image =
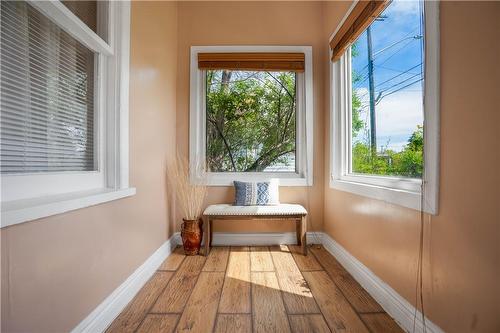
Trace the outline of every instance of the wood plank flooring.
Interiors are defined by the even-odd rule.
[[[229,260],[226,271],[224,284],[218,310],[219,313],[251,313],[251,298],[250,294],[251,290],[250,275],[250,251],[248,247],[238,247],[236,248],[232,248],[229,255]]]
[[[214,247],[207,258],[202,256],[184,256],[182,249],[178,247],[108,328],[107,333],[124,332],[156,333],[183,332],[217,333],[286,332],[300,333],[315,332],[404,332],[380,306],[324,248],[313,245],[307,257],[302,256],[300,246],[277,246],[239,247]]]

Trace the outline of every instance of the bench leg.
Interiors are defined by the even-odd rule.
[[[213,236],[213,220],[211,219],[209,219],[209,229],[210,231],[209,244],[210,248],[212,246]]]
[[[303,255],[307,255],[307,242],[306,238],[307,226],[307,217],[305,216],[304,215],[301,219],[301,242]]]
[[[204,226],[205,224],[205,256],[208,256],[210,250],[211,236],[211,222],[210,218],[206,218],[205,221]]]
[[[296,222],[296,233],[297,245],[300,246],[302,245],[302,236],[301,232],[302,226],[302,221],[301,219],[297,219]]]

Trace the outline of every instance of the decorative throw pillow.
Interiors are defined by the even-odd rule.
[[[237,206],[262,205],[279,205],[279,184],[278,179],[272,179],[268,181],[256,182],[248,182],[234,181],[235,195],[234,205]]]

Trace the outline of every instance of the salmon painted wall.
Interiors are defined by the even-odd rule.
[[[132,197],[2,229],[1,236],[2,332],[68,332],[81,321],[172,235],[174,231],[171,216],[173,212],[166,203],[172,190],[165,187],[165,169],[169,156],[175,156],[176,83],[177,37],[176,4],[171,2],[132,3],[131,31],[130,106],[130,185],[137,187],[137,194]]]
[[[280,187],[280,198],[282,202],[303,204],[309,211],[309,230],[321,230],[323,217],[323,108],[323,80],[324,64],[322,56],[327,48],[322,40],[322,2],[276,2],[272,1],[242,2],[186,2],[179,3],[178,18],[179,22],[178,49],[177,140],[180,152],[187,157],[189,141],[189,69],[190,47],[197,45],[309,45],[313,46],[314,105],[314,187]],[[270,222],[237,222],[218,221],[215,225],[215,231],[247,232],[264,231],[274,232],[295,230],[293,224]],[[231,187],[210,187],[206,204],[232,202],[234,193]]]
[[[499,136],[500,130],[500,95],[497,90],[500,85],[500,2],[457,2],[443,1],[440,6],[441,26],[441,144],[440,203],[438,216],[425,216],[425,257],[424,276],[426,315],[447,332],[500,332],[500,288],[497,280],[500,275],[500,181],[498,169],[500,162]],[[410,302],[415,304],[416,267],[420,219],[417,211],[328,188],[330,146],[325,140],[325,177],[324,230],[346,249]],[[329,3],[326,11],[324,38],[328,39],[342,17],[337,14],[343,8],[347,10],[349,3]],[[325,127],[325,138],[329,138],[329,126]],[[325,90],[329,90],[329,81],[325,79]],[[330,102],[325,98],[325,106]]]

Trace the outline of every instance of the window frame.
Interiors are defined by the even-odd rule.
[[[278,178],[281,186],[313,186],[313,93],[312,70],[312,46],[192,46],[190,53],[190,97],[189,158],[190,166],[206,166],[206,114],[205,71],[198,68],[198,53],[207,52],[299,52],[305,53],[305,69],[303,73],[297,73],[297,101],[296,164],[297,172],[208,172],[203,168],[190,167],[190,179],[193,184],[202,184],[212,186],[231,186],[234,180],[245,181],[257,181]]]
[[[1,227],[7,226],[121,198],[135,194],[135,189],[129,187],[128,122],[130,29],[130,1],[116,2],[98,2],[98,6],[108,6],[106,17],[98,14],[97,21],[98,29],[103,30],[109,42],[105,41],[59,1],[47,1],[41,2],[29,0],[27,2],[53,22],[96,54],[96,76],[94,120],[94,161],[97,170],[80,172],[70,171],[16,174],[6,174],[1,176],[2,202]]]
[[[350,172],[351,121],[350,117],[352,113],[349,97],[351,93],[351,78],[350,49],[335,63],[330,62],[330,178],[329,184],[330,188],[344,191],[413,209],[423,211],[434,215],[438,215],[439,157],[439,2],[422,2],[424,7],[424,31],[425,37],[423,106],[424,114],[424,173],[421,180],[403,177],[355,174]]]

